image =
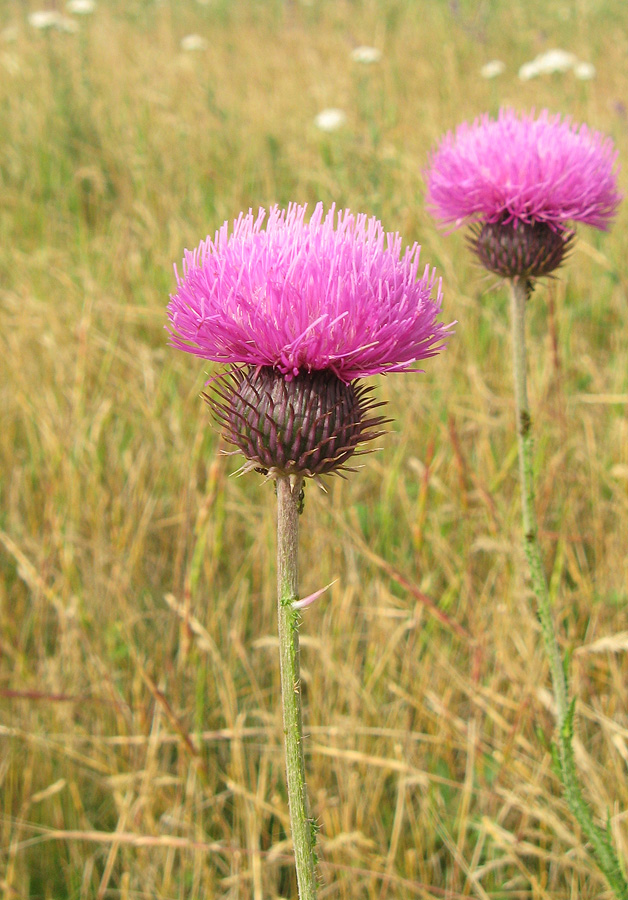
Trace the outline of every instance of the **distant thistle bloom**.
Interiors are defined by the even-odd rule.
[[[548,274],[561,264],[574,236],[568,224],[576,221],[606,230],[614,216],[621,198],[617,188],[616,153],[610,138],[543,110],[538,118],[503,108],[495,121],[484,115],[471,125],[463,122],[454,134],[448,133],[432,156],[426,176],[428,207],[437,218],[456,227],[466,223],[476,223],[471,242],[484,267],[503,276],[533,278]]]
[[[320,203],[307,223],[304,206],[290,205],[286,211],[273,206],[265,226],[266,211],[239,215],[231,233],[227,222],[195,251],[185,253],[182,278],[177,274],[177,290],[168,307],[172,345],[201,357],[229,365],[230,369],[217,383],[213,394],[208,398],[229,439],[244,453],[251,465],[273,473],[325,474],[341,466],[384,420],[368,416],[374,405],[367,389],[355,383],[355,379],[379,373],[409,370],[419,360],[437,354],[449,336],[450,328],[436,321],[441,301],[440,283],[428,266],[418,279],[419,247],[415,245],[401,253],[400,235],[385,233],[379,220],[332,208],[325,214]]]

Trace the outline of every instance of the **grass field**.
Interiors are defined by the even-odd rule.
[[[444,320],[458,319],[456,336],[422,375],[393,375],[375,384],[395,423],[357,475],[330,481],[328,495],[309,485],[302,525],[302,594],[337,579],[331,590],[304,614],[302,631],[308,785],[320,832],[322,898],[366,900],[598,900],[609,896],[561,797],[548,746],[553,724],[548,675],[522,553],[506,290],[473,265],[462,235],[438,232],[424,208],[422,172],[430,149],[446,129],[500,105],[560,111],[612,135],[624,161],[628,152],[628,35],[624,0],[334,1],[101,2],[73,33],[35,29],[27,22],[28,2],[0,0],[0,892],[1,900],[123,898],[266,900],[295,897],[281,747],[274,574],[273,486],[254,474],[239,479],[199,395],[212,367],[166,346],[165,309],[183,251],[249,206],[322,201],[377,215],[443,274]],[[601,822],[608,814],[619,855],[628,861],[628,207],[607,236],[585,229],[559,279],[540,287],[529,310],[530,388],[536,434],[537,504],[557,623],[578,699],[576,756],[589,799]],[[596,79],[581,82],[570,72],[519,81],[518,66],[555,45],[597,65]],[[326,106],[344,109],[347,124],[331,134],[316,129],[313,118]],[[381,48],[382,60],[368,67],[351,60],[351,49],[363,43]],[[498,79],[482,79],[479,68],[494,57],[507,63]],[[180,39],[195,32],[209,41],[205,51],[182,51]]]

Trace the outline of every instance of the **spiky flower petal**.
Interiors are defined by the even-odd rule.
[[[580,222],[606,230],[622,198],[617,188],[617,153],[610,138],[544,110],[536,117],[532,114],[521,114],[507,108],[500,110],[496,121],[484,115],[471,124],[463,123],[452,133],[447,134],[431,157],[426,175],[428,208],[441,222],[457,227],[470,221],[494,223],[501,222],[545,223],[553,230],[564,228],[568,222]]]
[[[331,370],[344,382],[369,375],[410,369],[418,360],[436,355],[450,335],[450,327],[437,321],[441,303],[440,282],[428,266],[419,278],[419,248],[416,244],[403,252],[400,235],[385,233],[379,220],[331,208],[325,216],[320,203],[307,223],[304,206],[290,205],[287,210],[272,207],[265,227],[265,210],[239,216],[230,235],[228,222],[196,250],[185,254],[182,277],[177,276],[177,293],[172,296],[168,309],[173,345],[198,356],[219,362],[272,367],[290,379],[303,372]]]

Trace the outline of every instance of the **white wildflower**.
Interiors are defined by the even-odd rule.
[[[66,4],[66,9],[68,12],[80,15],[88,15],[94,12],[96,7],[96,3],[95,0],[69,0]]]
[[[481,76],[486,79],[491,79],[497,77],[505,71],[505,64],[500,60],[492,60],[483,65],[480,71]]]
[[[182,38],[180,45],[182,50],[187,51],[202,51],[207,49],[208,43],[206,39],[200,35],[196,34],[191,34]]]
[[[55,28],[58,30],[73,33],[78,30],[78,24],[71,19],[54,10],[41,10],[30,13],[28,17],[28,21],[31,26],[39,30],[46,30]]]
[[[42,10],[33,12],[28,15],[28,21],[31,26],[37,29],[44,30],[50,28],[58,27],[57,26],[60,15],[56,10]]]
[[[590,80],[596,77],[596,70],[594,65],[588,62],[578,62],[573,69],[575,77],[581,80]]]
[[[342,110],[335,108],[327,108],[318,113],[314,120],[315,125],[321,130],[327,132],[332,132],[342,127],[346,121],[346,115]]]
[[[537,56],[535,59],[522,65],[519,70],[519,79],[526,81],[539,75],[565,72],[574,67],[577,62],[575,55],[566,51],[558,49],[553,49]]]
[[[357,46],[351,53],[351,59],[355,62],[363,64],[372,64],[381,60],[381,51],[377,48],[369,46]]]

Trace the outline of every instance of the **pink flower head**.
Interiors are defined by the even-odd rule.
[[[320,202],[307,223],[304,206],[292,204],[286,210],[271,207],[266,223],[266,210],[239,215],[231,232],[226,221],[212,240],[209,236],[195,251],[185,253],[182,278],[177,274],[177,293],[172,295],[168,309],[172,345],[198,356],[221,363],[273,368],[287,378],[327,369],[344,382],[378,373],[407,370],[418,360],[436,355],[449,336],[451,326],[436,321],[441,305],[441,284],[428,266],[418,279],[419,248],[416,244],[402,253],[400,235],[385,233],[378,219],[330,208],[325,216]]]
[[[519,114],[511,109],[501,109],[495,121],[484,115],[472,124],[462,123],[454,134],[448,133],[431,157],[426,175],[428,208],[441,222],[458,227],[466,222],[545,224],[553,230],[563,230],[568,222],[581,222],[602,229],[607,229],[622,197],[617,189],[617,153],[610,138],[543,110],[537,119],[533,114]]]

